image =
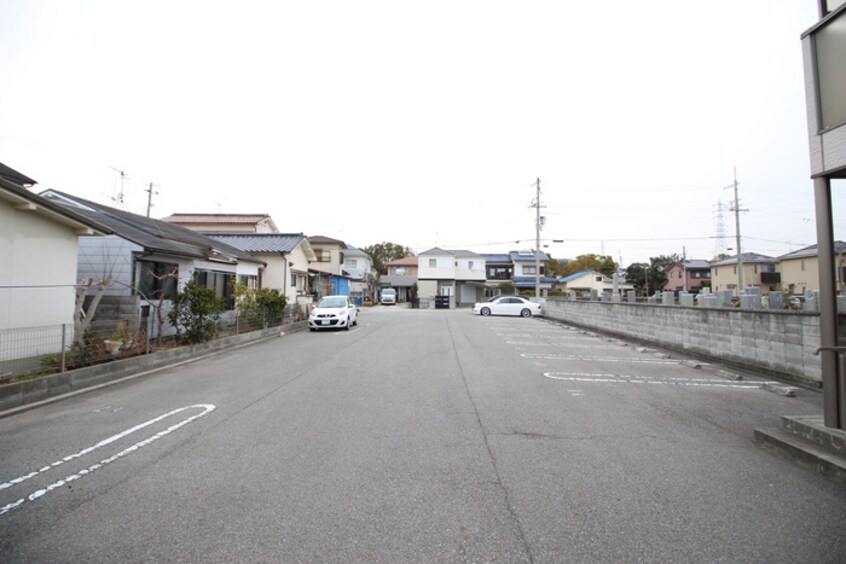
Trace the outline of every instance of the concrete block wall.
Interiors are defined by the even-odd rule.
[[[653,343],[657,346],[758,371],[773,372],[780,376],[813,385],[819,385],[821,378],[820,358],[813,354],[819,343],[819,313],[791,311],[747,310],[733,308],[690,307],[643,304],[590,302],[550,298],[546,302],[545,314],[549,318],[595,330]]]

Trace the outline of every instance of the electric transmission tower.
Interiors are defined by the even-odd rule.
[[[725,253],[728,247],[726,242],[727,234],[725,220],[726,205],[722,201],[718,201],[714,208],[714,215],[716,226],[715,244],[714,253],[715,258]]]

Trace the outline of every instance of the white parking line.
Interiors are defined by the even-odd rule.
[[[68,476],[32,493],[26,497],[0,507],[0,516],[20,506],[28,500],[33,501],[62,486],[86,476],[121,458],[146,446],[214,410],[217,406],[210,404],[199,404],[176,409],[105,439],[76,453],[64,457],[29,473],[0,484],[0,490],[5,490],[69,462],[82,457],[94,451],[169,417],[189,409],[202,409],[203,411],[179,422],[113,455],[74,474]]]
[[[621,374],[605,373],[552,372],[544,372],[544,377],[552,379],[573,382],[580,382],[626,384],[646,384],[722,388],[745,389],[761,389],[766,382],[748,382],[744,383],[730,382],[720,379],[696,378],[685,378],[669,377],[660,379]]]
[[[681,364],[681,360],[650,358],[635,358],[613,357],[598,356],[578,355],[562,355],[548,354],[526,353],[521,353],[521,357],[532,359],[555,360],[574,360],[578,361],[626,363],[629,364],[645,364],[676,365]]]

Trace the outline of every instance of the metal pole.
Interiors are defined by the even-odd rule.
[[[736,241],[737,253],[738,297],[739,297],[744,288],[743,265],[741,243],[740,220],[740,214],[741,210],[739,206],[738,184],[736,174],[736,169],[735,167],[734,178],[734,202],[736,225]]]
[[[846,429],[846,387],[840,364],[837,359],[838,354],[834,348],[838,345],[834,263],[835,260],[830,181],[827,177],[814,178],[814,187],[816,214],[820,301],[820,354],[823,388],[824,426],[840,429]]]
[[[541,206],[540,201],[540,179],[538,178],[536,182],[536,198],[535,202],[536,214],[536,236],[535,259],[535,297],[540,298],[540,231],[541,227],[540,222],[540,210]]]
[[[67,324],[62,324],[62,341],[61,345],[62,349],[61,360],[61,372],[66,372],[67,340]]]

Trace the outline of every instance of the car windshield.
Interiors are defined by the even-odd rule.
[[[335,297],[330,298],[325,298],[321,299],[316,308],[342,308],[346,306],[346,302],[345,298]]]

